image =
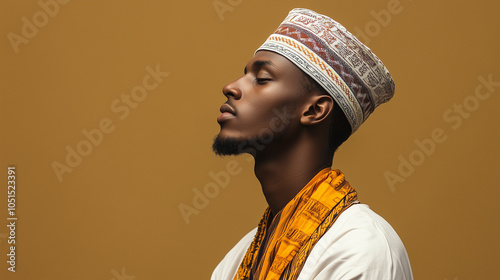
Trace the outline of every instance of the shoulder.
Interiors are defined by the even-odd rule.
[[[317,243],[309,255],[300,275],[299,279],[399,279],[412,279],[410,266],[407,254],[403,244],[399,237],[390,224],[364,204],[356,204],[344,211],[333,225]]]
[[[245,255],[248,248],[253,240],[257,230],[257,228],[254,228],[241,239],[226,255],[223,259],[218,265],[215,269],[212,275],[211,280],[232,280],[238,269]]]

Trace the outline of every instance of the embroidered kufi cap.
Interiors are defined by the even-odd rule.
[[[330,94],[346,116],[354,133],[373,111],[377,106],[390,100],[394,94],[395,84],[390,74],[379,58],[365,45],[339,23],[328,17],[308,9],[298,8],[292,10],[274,33],[255,51],[264,50],[272,51],[284,56],[317,82]]]

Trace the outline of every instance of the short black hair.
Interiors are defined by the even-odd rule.
[[[350,124],[341,108],[335,102],[332,112],[333,117],[332,120],[329,133],[330,153],[334,154],[338,147],[350,137],[352,130]],[[328,95],[330,94],[311,77],[304,73],[305,78],[304,81],[304,89],[308,92],[312,92],[316,91],[322,94]]]

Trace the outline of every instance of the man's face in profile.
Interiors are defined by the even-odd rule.
[[[300,103],[304,97],[304,73],[283,56],[269,51],[258,51],[245,67],[244,75],[238,79],[228,84],[222,90],[228,100],[221,108],[221,114],[217,119],[221,129],[214,141],[213,148],[215,153],[221,155],[232,155],[259,150],[266,146],[273,145],[294,134],[297,127]]]

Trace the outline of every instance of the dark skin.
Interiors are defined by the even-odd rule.
[[[264,195],[274,215],[280,211],[319,171],[332,165],[333,154],[329,150],[329,130],[334,102],[330,96],[319,92],[311,92],[304,85],[305,74],[285,57],[270,51],[259,51],[248,63],[245,68],[245,74],[236,80],[224,86],[223,91],[228,100],[221,109],[223,113],[218,118],[221,128],[218,138],[232,138],[242,140],[258,139],[265,132],[271,136],[272,141],[254,145],[251,153],[255,159],[254,172],[261,184]],[[277,117],[275,112],[280,112],[281,117]]]

